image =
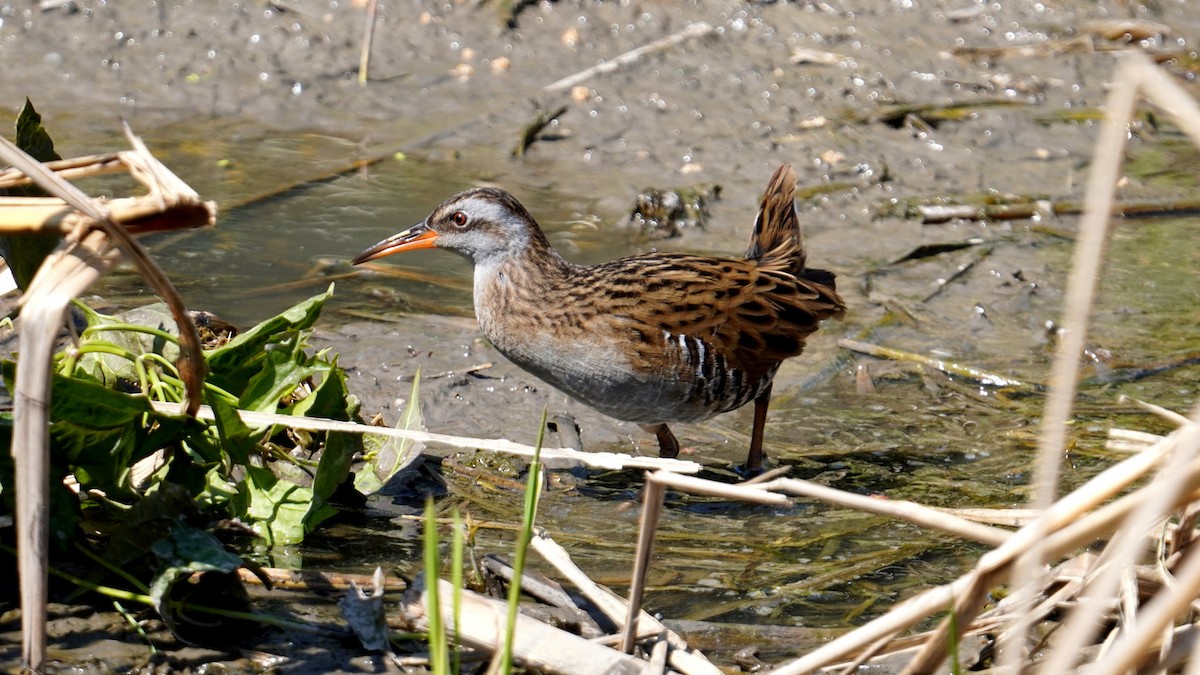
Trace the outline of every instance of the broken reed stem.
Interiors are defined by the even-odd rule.
[[[1044,537],[1031,524],[1015,532],[1003,544],[982,556],[973,570],[951,583],[931,589],[904,602],[888,613],[773,671],[773,675],[799,675],[841,660],[869,644],[907,629],[974,592],[983,592],[1008,578],[1016,558],[1041,542],[1050,556],[1062,555],[1110,534],[1118,528],[1127,514],[1151,495],[1145,487],[1098,508],[1095,507],[1136,480],[1176,447],[1181,431],[1176,431],[1145,451],[1110,467],[1061,500],[1037,522],[1046,523],[1053,534]],[[1177,501],[1186,503],[1200,486],[1200,460],[1195,460],[1188,468],[1184,497]],[[1011,602],[1020,603],[1019,595],[1013,594]]]
[[[763,489],[778,490],[823,501],[858,511],[893,517],[992,546],[998,546],[1012,536],[1009,531],[964,519],[914,502],[877,499],[836,489],[799,479],[778,479],[761,485]]]
[[[127,168],[120,158],[119,153],[105,153],[50,161],[43,164],[66,180],[70,180],[101,175],[127,172]],[[8,168],[0,171],[0,189],[5,189],[32,184],[33,182],[27,175],[17,168]],[[5,197],[5,201],[12,199],[12,197]]]
[[[203,368],[198,334],[179,297],[164,274],[124,227],[113,217],[113,213],[7,139],[0,137],[0,157],[32,182],[79,213],[68,215],[59,206],[59,227],[73,219],[61,245],[44,261],[23,297],[19,339],[22,367],[18,369],[14,402],[15,422],[12,449],[17,497],[18,566],[22,589],[22,657],[25,667],[38,673],[43,669],[46,653],[49,442],[48,436],[52,345],[62,324],[68,303],[92,284],[119,259],[119,251],[136,264],[152,288],[169,303],[180,327],[182,361],[179,369],[186,383],[189,406],[198,406]],[[125,133],[135,152],[118,154],[121,164],[151,191],[139,204],[151,206],[137,216],[139,221],[167,218],[177,228],[210,224],[215,216],[215,206],[201,202],[195,192],[159,163],[126,125]],[[97,161],[109,170],[112,159],[106,156],[56,162],[56,166],[80,170],[81,165]]]
[[[647,473],[643,490],[642,511],[640,516],[637,546],[629,594],[629,602],[621,644],[621,651],[627,654],[633,653],[642,598],[645,587],[645,580],[653,551],[658,521],[662,511],[665,488],[664,484],[654,479],[654,474]]]

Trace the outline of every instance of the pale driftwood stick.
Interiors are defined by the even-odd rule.
[[[669,648],[669,643],[665,637],[660,637],[654,644],[651,650],[649,662],[649,671],[658,675],[664,675],[667,671],[667,659]]]
[[[538,533],[531,540],[530,545],[567,580],[589,599],[603,614],[619,627],[625,627],[628,603],[608,589],[599,585],[578,568],[559,544],[543,533]],[[683,639],[643,610],[639,616],[637,638],[641,639],[655,635],[665,635],[672,648],[669,653],[668,660],[673,669],[686,675],[721,675],[721,671],[709,662],[702,653],[690,648]]]
[[[654,479],[655,474],[648,474],[643,489],[642,509],[640,517],[636,552],[629,594],[629,606],[622,635],[621,650],[628,655],[633,653],[642,597],[645,586],[645,580],[653,551],[658,521],[663,507],[663,499],[665,492],[664,484]]]
[[[614,58],[559,80],[543,87],[542,92],[550,93],[565,90],[596,75],[610,72],[634,62],[648,54],[661,51],[691,39],[704,36],[713,32],[713,26],[704,22],[698,22],[689,25],[678,32],[624,53]]]
[[[799,479],[777,479],[754,487],[766,490],[779,490],[824,501],[860,511],[894,517],[993,546],[1003,543],[1011,534],[1007,531],[959,518],[949,513],[912,502],[870,498]]]
[[[488,450],[532,457],[534,447],[502,439],[481,439],[366,425],[328,419],[239,410],[241,420],[252,426],[282,426],[298,429],[319,430],[381,435],[427,443],[434,443],[456,447]],[[542,459],[550,458],[574,460],[591,467],[606,469],[624,469],[628,468],[661,469],[685,473],[697,473],[702,466],[695,462],[655,457],[637,457],[617,453],[597,452],[585,452],[573,449],[541,448]],[[171,414],[177,412],[177,405],[151,401],[151,405],[156,411]],[[210,406],[201,406],[196,415],[197,419],[212,420],[214,416]]]
[[[44,672],[46,654],[48,542],[49,438],[49,411],[52,352],[70,301],[85,290],[120,258],[104,232],[91,231],[80,241],[64,241],[39,269],[24,296],[26,303],[19,320],[19,349],[21,365],[17,370],[14,397],[14,430],[11,450],[15,463],[18,558],[21,592],[22,664],[32,672]]]
[[[512,655],[516,661],[539,672],[579,675],[618,673],[633,675],[651,673],[646,662],[522,615],[518,615]],[[460,624],[454,624],[453,585],[443,580],[436,580],[443,618],[446,624],[454,630],[460,641],[470,646],[495,652],[503,646],[507,614],[506,604],[465,589],[461,591],[462,608],[459,614]],[[413,621],[414,627],[419,630],[427,629],[428,594],[424,590],[425,577],[419,577],[414,586],[421,589],[418,601],[406,599],[405,612]]]
[[[1016,581],[1018,592],[1025,592],[1049,557],[1042,543],[1050,531],[1048,510],[1055,500],[1068,420],[1071,416],[1077,387],[1079,366],[1087,336],[1088,324],[1108,232],[1109,215],[1115,201],[1114,189],[1120,173],[1127,126],[1135,111],[1138,87],[1131,71],[1132,52],[1116,68],[1115,83],[1106,103],[1107,113],[1096,143],[1085,198],[1085,210],[1078,227],[1079,231],[1063,306],[1063,331],[1053,364],[1038,442],[1038,456],[1035,472],[1033,508],[1046,511],[1046,517],[1033,522],[1035,545],[1019,560]],[[999,664],[1002,669],[1016,669],[1021,660],[1026,633],[1031,626],[1028,616],[1020,616],[1009,644],[1000,644]]]

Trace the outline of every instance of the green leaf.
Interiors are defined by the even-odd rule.
[[[329,371],[329,365],[309,358],[303,350],[303,344],[297,339],[292,344],[266,351],[262,370],[249,381],[239,400],[239,408],[258,412],[276,412],[282,399],[294,393],[298,386],[310,378]]]
[[[150,548],[161,560],[162,566],[150,585],[150,597],[161,618],[179,639],[192,644],[227,644],[254,627],[246,621],[241,619],[226,619],[198,610],[188,609],[191,604],[244,613],[250,609],[249,597],[235,571],[243,564],[241,558],[231,553],[210,533],[178,523],[173,524],[168,536],[154,543]]]
[[[25,103],[16,120],[16,132],[15,143],[22,150],[40,162],[46,162],[60,160],[61,156],[55,151],[54,144],[50,136],[42,124],[42,117],[34,108],[30,100],[26,98]]]
[[[361,435],[341,432],[327,432],[313,484],[314,499],[309,514],[317,514],[347,477],[354,457],[363,448]],[[290,412],[294,415],[316,417],[345,421],[351,420],[355,406],[349,399],[344,370],[337,367],[336,358],[330,365],[321,383],[314,391],[293,406]]]
[[[275,477],[269,470],[261,467],[246,466],[247,475],[235,504],[241,504],[241,517],[249,522],[270,547],[300,543],[306,532],[306,521],[313,526],[336,513],[332,508],[326,507],[313,514],[308,513],[313,498],[312,490]]]
[[[251,435],[251,431],[241,419],[236,409],[217,396],[208,396],[207,398],[214,415],[214,422],[218,432],[221,446],[227,454],[229,459],[233,464],[248,465],[252,454],[257,452],[257,443]]]
[[[308,299],[242,333],[226,344],[206,353],[210,370],[209,381],[216,386],[240,396],[250,382],[263,368],[269,344],[282,342],[284,336],[289,337],[311,327],[318,318],[323,305],[332,295],[334,285],[330,285],[326,292]]]
[[[135,423],[141,424],[142,416],[153,411],[146,397],[132,395],[116,391],[98,383],[76,378],[69,378],[56,373],[52,375],[51,394],[51,415],[54,420],[68,422],[92,429],[106,429],[123,428]]]
[[[409,439],[403,439],[375,434],[365,434],[363,440],[367,458],[364,466],[355,474],[355,489],[363,495],[371,495],[383,488],[395,475],[412,464],[420,458],[424,445]],[[420,370],[414,377],[409,398],[404,411],[395,428],[399,429],[423,431],[425,429],[419,401]]]
[[[76,306],[84,315],[89,330],[79,343],[81,347],[86,348],[95,345],[111,345],[136,357],[148,354],[159,354],[172,363],[178,359],[179,351],[177,343],[165,336],[177,337],[178,327],[165,303],[154,303],[112,316],[101,314],[77,302]],[[119,381],[138,382],[138,377],[134,363],[127,358],[106,352],[88,351],[79,359],[77,367],[101,382],[114,387]],[[112,330],[96,330],[108,327]],[[145,327],[139,331],[136,326]]]
[[[57,235],[15,235],[0,237],[0,254],[8,264],[20,289],[26,289],[41,264],[60,241]],[[35,159],[43,162],[61,159],[55,151],[51,138],[41,123],[41,118],[27,98],[17,118],[15,144]],[[44,192],[35,186],[25,186],[0,191],[1,196],[44,196]]]

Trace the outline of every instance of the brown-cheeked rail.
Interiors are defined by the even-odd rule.
[[[510,193],[496,188],[472,188],[448,198],[421,223],[374,245],[355,258],[354,264],[405,251],[437,247],[457,252],[474,263],[474,305],[481,332],[512,362],[580,401],[613,418],[637,423],[658,438],[661,457],[677,457],[679,444],[667,423],[701,421],[755,401],[753,428],[745,469],[753,473],[762,467],[764,429],[774,376],[783,360],[801,354],[807,340],[825,318],[840,318],[846,309],[831,272],[809,268],[794,202],[795,174],[789,165],[777,168],[765,191],[744,259],[709,257],[676,253],[648,253],[590,266],[567,262],[551,246],[536,221]]]

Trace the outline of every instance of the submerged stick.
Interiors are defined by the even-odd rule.
[[[949,375],[962,377],[990,386],[1009,387],[1033,392],[1038,390],[1039,386],[979,369],[974,367],[924,356],[914,353],[850,339],[844,338],[838,341],[838,345],[849,350],[885,359],[916,362]]]

